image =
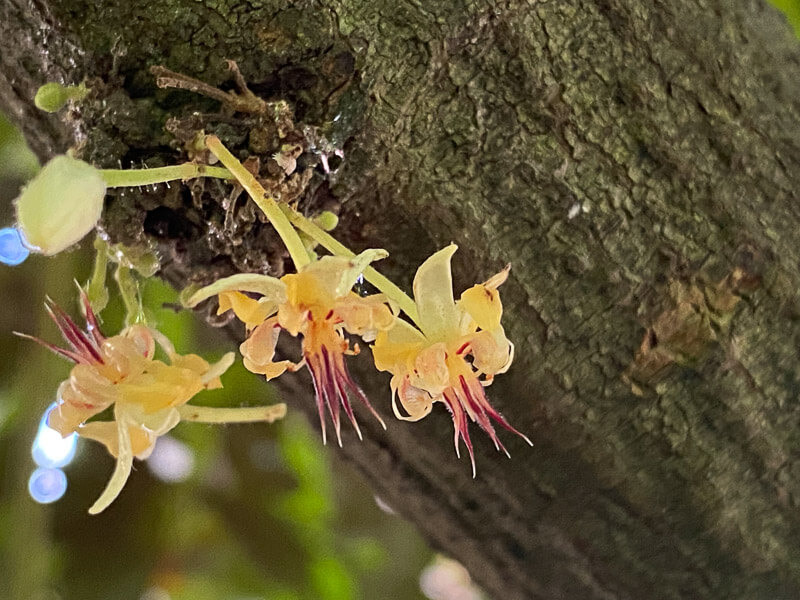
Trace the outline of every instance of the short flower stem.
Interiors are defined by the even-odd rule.
[[[333,254],[350,258],[354,257],[355,253],[311,221],[285,205],[281,207],[291,223],[299,230],[310,237]],[[365,278],[389,298],[397,303],[402,311],[417,325],[419,318],[415,302],[398,286],[386,277],[371,267],[367,267],[364,271]]]
[[[205,142],[207,147],[230,171],[266,216],[281,238],[298,270],[310,263],[310,258],[299,236],[273,198],[272,199],[256,179],[228,150],[215,135],[206,135]]]
[[[224,168],[192,163],[186,163],[178,165],[146,169],[133,169],[129,170],[119,169],[107,169],[99,171],[108,187],[131,187],[163,183],[174,180],[185,180],[200,177],[209,177],[225,179],[233,179],[231,172]]]
[[[145,317],[140,294],[138,282],[129,268],[122,265],[118,265],[115,274],[115,279],[126,311],[125,324],[130,325],[137,323],[145,323]]]
[[[108,301],[108,294],[106,286],[106,279],[108,260],[108,243],[98,235],[94,241],[95,255],[95,260],[91,277],[86,286],[86,293],[93,311],[98,314],[104,309]]]
[[[264,422],[271,423],[285,416],[287,409],[286,404],[281,403],[276,405],[266,406],[235,408],[208,407],[188,405],[183,405],[178,408],[182,420],[204,423],[233,423]]]

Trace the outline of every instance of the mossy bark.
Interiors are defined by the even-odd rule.
[[[167,162],[180,156],[163,124],[170,117],[219,110],[216,103],[182,92],[157,91],[147,67],[158,63],[216,85],[230,79],[222,59],[236,60],[252,89],[268,100],[288,100],[299,120],[317,128],[345,157],[334,178],[315,172],[299,203],[310,210],[323,206],[341,209],[340,237],[354,248],[383,247],[392,253],[385,270],[407,285],[421,259],[452,240],[461,245],[454,264],[457,293],[512,262],[511,280],[502,287],[507,332],[518,350],[513,368],[487,390],[492,403],[536,445],[503,435],[513,459],[507,460],[473,427],[478,476],[452,454],[452,424],[443,406],[419,424],[391,422],[386,433],[363,417],[364,443],[347,431],[342,454],[359,467],[381,498],[418,525],[434,545],[463,562],[482,585],[496,598],[667,599],[767,599],[800,597],[800,432],[800,45],[777,13],[760,0],[632,0],[403,3],[353,0],[308,2],[136,0],[102,2],[5,0],[0,15],[4,51],[0,71],[0,107],[19,123],[42,159],[75,144],[85,158],[104,166]],[[247,225],[233,245],[222,228],[224,187],[209,185],[189,200],[173,189],[134,190],[109,200],[104,226],[112,238],[158,247],[165,275],[178,285],[251,266],[280,273],[284,256],[267,230]],[[95,92],[89,100],[53,116],[35,112],[30,99],[45,81],[78,82],[86,77]],[[229,114],[199,120],[245,153],[254,151],[247,118]],[[355,370],[373,402],[390,415],[387,379],[368,370],[365,359]],[[294,404],[313,416],[309,382],[297,376]]]

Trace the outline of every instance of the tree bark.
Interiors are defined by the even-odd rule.
[[[353,248],[382,247],[392,252],[384,270],[406,286],[423,258],[452,240],[461,246],[454,260],[456,294],[512,262],[511,279],[502,288],[507,333],[517,347],[514,367],[487,390],[491,401],[535,446],[501,434],[513,457],[507,461],[473,426],[478,478],[452,454],[452,421],[440,405],[420,424],[390,422],[386,433],[362,414],[363,443],[347,430],[341,453],[359,468],[379,496],[417,525],[435,546],[461,561],[492,596],[513,599],[767,599],[800,597],[800,433],[800,243],[800,46],[778,14],[761,0],[595,0],[405,3],[351,0],[222,2],[150,1],[3,0],[1,19],[0,107],[20,125],[41,159],[72,147],[99,166],[169,163],[182,157],[164,122],[200,111],[196,126],[216,132],[245,155],[254,151],[252,118],[220,112],[218,104],[187,92],[157,90],[148,68],[156,63],[216,85],[230,81],[223,59],[235,59],[252,89],[267,100],[288,100],[299,121],[317,127],[345,157],[334,177],[317,168],[299,200],[302,209],[340,209],[339,237]],[[246,269],[281,273],[284,255],[274,238],[240,207],[232,229],[223,227],[226,186],[211,181],[191,197],[175,187],[112,194],[102,224],[112,239],[159,249],[163,275],[179,286]],[[94,91],[87,101],[50,116],[35,110],[30,99],[45,81],[81,82],[85,77]],[[390,415],[388,379],[370,370],[363,356],[355,374],[383,415]],[[307,376],[283,376],[301,398],[290,401],[315,419]]]

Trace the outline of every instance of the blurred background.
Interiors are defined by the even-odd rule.
[[[86,440],[64,440],[43,425],[43,417],[72,366],[33,343],[11,335],[16,330],[56,343],[61,338],[42,308],[46,293],[77,318],[75,281],[84,282],[90,275],[93,253],[89,240],[79,248],[50,259],[34,255],[17,266],[0,265],[0,298],[5,304],[0,316],[0,502],[0,599],[18,600],[307,600],[393,599],[476,600],[483,598],[459,564],[434,554],[412,528],[375,497],[356,474],[334,457],[298,413],[276,423],[224,427],[184,423],[160,440],[150,460],[139,462],[119,499],[99,517],[86,513],[107,482],[115,464],[102,446]],[[156,279],[148,279],[142,293],[150,322],[174,341],[179,353],[197,352],[208,360],[217,360],[232,344],[188,314],[163,307],[177,301],[176,293]],[[39,167],[18,132],[0,115],[0,227],[13,224],[12,198]],[[257,405],[277,402],[269,387],[237,363],[224,377],[225,389],[202,393],[202,403],[223,406]],[[112,287],[110,304],[103,314],[103,330],[112,335],[122,328],[123,308]],[[799,33],[800,0],[773,0]],[[0,232],[0,254],[14,255],[9,235]]]

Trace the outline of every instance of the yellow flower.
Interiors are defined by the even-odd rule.
[[[470,454],[474,477],[475,465],[467,418],[477,423],[491,438],[497,449],[508,453],[496,435],[492,421],[515,433],[531,444],[529,439],[510,425],[488,402],[484,390],[495,375],[507,371],[513,359],[513,345],[506,337],[501,324],[502,310],[498,288],[507,278],[510,266],[488,280],[465,291],[458,302],[454,302],[450,261],[458,246],[450,245],[428,258],[417,271],[413,285],[421,332],[405,321],[398,321],[392,329],[379,332],[373,350],[376,367],[393,374],[391,382],[393,410],[398,418],[410,421],[420,420],[429,414],[435,402],[444,402],[452,414],[455,430],[455,449],[459,456],[459,438],[463,440]],[[396,402],[397,397],[406,413],[402,414]]]
[[[159,332],[142,325],[132,325],[116,336],[106,337],[101,334],[96,318],[86,297],[82,296],[87,322],[86,330],[81,330],[63,310],[49,302],[47,308],[71,348],[66,349],[32,338],[57,353],[77,363],[73,368],[68,379],[59,386],[56,408],[49,414],[48,425],[66,437],[72,433],[101,442],[117,460],[115,470],[105,490],[88,512],[95,514],[101,512],[118,496],[130,474],[134,457],[144,459],[152,452],[157,438],[172,429],[182,420],[213,422],[235,422],[258,420],[273,420],[285,415],[285,406],[259,407],[260,413],[249,409],[218,409],[188,406],[188,401],[201,390],[221,387],[220,377],[234,361],[234,353],[229,353],[212,366],[198,355],[179,355],[169,340]],[[89,420],[108,409],[113,409],[113,420]],[[157,343],[169,359],[169,364],[154,358]]]
[[[381,295],[361,297],[350,290],[367,264],[388,255],[384,250],[368,250],[352,258],[326,256],[301,268],[298,273],[286,275],[279,279],[260,274],[240,274],[221,279],[193,294],[186,303],[191,307],[216,294],[219,298],[218,315],[230,310],[246,325],[249,335],[240,347],[245,367],[252,372],[265,375],[267,379],[275,378],[287,370],[294,371],[306,365],[312,375],[324,444],[326,440],[325,409],[331,415],[338,441],[341,446],[340,409],[344,411],[361,439],[361,433],[349,399],[350,395],[361,400],[385,429],[384,423],[363,392],[350,376],[344,360],[346,354],[359,352],[357,344],[352,351],[342,332],[359,335],[366,341],[373,341],[378,331],[390,329],[396,318]],[[296,364],[289,360],[273,361],[280,329],[294,336],[302,335],[302,360]]]

